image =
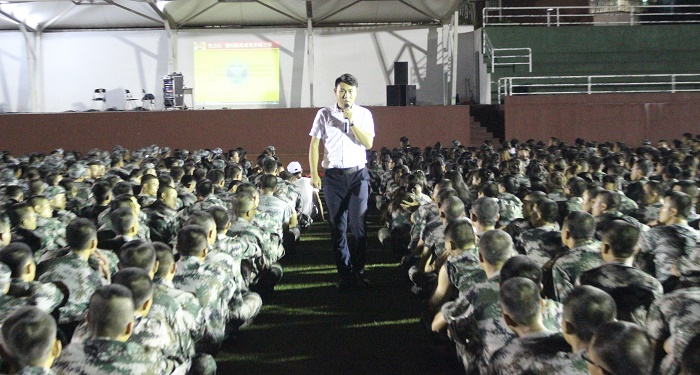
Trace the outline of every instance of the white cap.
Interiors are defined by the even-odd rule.
[[[300,163],[296,161],[295,161],[288,163],[287,169],[290,173],[294,174],[302,172],[302,167]]]

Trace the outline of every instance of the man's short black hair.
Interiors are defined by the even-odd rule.
[[[480,237],[479,248],[479,252],[486,263],[493,265],[502,265],[506,260],[512,256],[513,252],[513,242],[511,237],[506,232],[496,229],[484,232]]]
[[[195,188],[197,195],[201,196],[201,197],[205,198],[212,194],[213,190],[213,185],[212,181],[205,179],[203,179],[198,182],[197,183]]]
[[[490,226],[494,225],[498,221],[499,207],[498,200],[494,198],[484,197],[476,200],[473,204],[471,209],[471,213],[475,215],[479,224],[486,226]]]
[[[591,239],[595,236],[595,220],[591,214],[583,211],[571,211],[564,220],[564,225],[566,225],[574,240]]]
[[[227,212],[223,207],[217,206],[212,206],[206,210],[213,218],[216,224],[216,228],[218,233],[223,233],[227,225],[231,221]]]
[[[208,211],[196,211],[192,212],[185,224],[186,225],[198,225],[202,227],[206,231],[210,230],[211,226],[212,227],[216,228],[216,222],[213,216]]]
[[[208,172],[207,177],[213,184],[217,185],[226,178],[223,171],[217,169],[213,169]]]
[[[112,189],[113,195],[115,196],[119,196],[125,194],[133,195],[134,191],[134,185],[131,183],[127,181],[119,181]]]
[[[356,78],[352,75],[347,73],[342,75],[335,80],[335,84],[334,87],[337,87],[340,83],[344,83],[351,86],[356,87],[358,87],[358,82]]]
[[[523,277],[515,277],[507,280],[501,284],[499,294],[499,300],[503,308],[503,312],[509,315],[512,320],[520,326],[528,326],[536,322],[541,313],[542,306],[540,296],[539,285],[535,283],[531,280]]]
[[[232,200],[232,209],[234,216],[239,217],[243,217],[244,214],[255,207],[253,195],[238,191]]]
[[[681,375],[700,375],[700,332],[693,337],[689,341],[682,355],[681,362]]]
[[[581,197],[583,193],[586,189],[587,185],[586,181],[582,178],[577,176],[574,176],[567,181],[567,186],[573,196],[577,197]]]
[[[99,337],[108,337],[114,339],[120,336],[128,324],[134,320],[134,305],[131,291],[122,285],[114,284],[99,287],[91,297],[88,310],[90,327],[93,334]]]
[[[11,357],[18,362],[19,367],[32,366],[38,366],[47,359],[51,349],[56,339],[57,328],[55,320],[49,314],[34,306],[25,306],[16,310],[4,320],[2,327],[2,336]]]
[[[601,324],[615,320],[617,315],[617,310],[616,303],[610,295],[602,290],[592,286],[585,285],[576,287],[563,299],[564,320],[570,323],[575,335],[585,343],[589,343],[597,329]]]
[[[19,227],[21,223],[31,215],[34,211],[30,204],[26,202],[18,202],[20,203],[15,203],[10,206],[7,212],[12,227]]]
[[[109,183],[105,182],[98,182],[93,185],[92,190],[93,195],[97,203],[102,203],[106,201],[109,196],[111,189]]]
[[[119,249],[117,253],[120,265],[124,268],[129,267],[134,267],[142,269],[149,272],[153,269],[156,259],[155,250],[152,244],[143,240],[137,239],[138,240],[133,240],[126,243]]]
[[[126,287],[132,292],[132,300],[136,308],[140,308],[146,301],[152,298],[153,292],[153,283],[148,273],[144,269],[133,267],[127,267],[119,271],[112,276],[112,284],[118,284]]]
[[[168,245],[162,242],[156,241],[152,243],[155,250],[157,260],[159,264],[158,268],[155,275],[156,276],[164,277],[168,274],[175,261],[172,248]]]
[[[621,203],[621,199],[619,193],[612,191],[604,190],[600,191],[596,197],[596,199],[601,199],[602,203],[606,204],[606,211],[618,211],[620,207]]]
[[[274,190],[277,186],[277,178],[275,175],[269,174],[264,174],[260,179],[259,184],[260,188],[267,191],[270,190]]]
[[[654,166],[652,162],[650,160],[646,159],[641,159],[636,162],[635,163],[640,171],[642,175],[647,177],[651,175],[652,174],[654,170]]]
[[[440,210],[443,212],[448,223],[456,220],[461,217],[465,217],[465,206],[461,199],[455,196],[451,196],[441,202],[441,206]]]
[[[34,260],[32,250],[27,244],[20,242],[14,242],[0,249],[0,261],[10,268],[12,273],[11,278],[18,278],[23,274],[23,270],[27,263]]]
[[[79,251],[87,249],[90,245],[91,241],[97,239],[97,230],[95,225],[91,220],[83,218],[78,218],[69,223],[66,228],[66,240],[67,244],[71,250]]]
[[[558,217],[558,206],[556,202],[550,199],[542,199],[534,205],[542,220],[546,222],[556,222]]]
[[[650,338],[644,329],[636,324],[620,321],[601,324],[592,340],[590,349],[594,351],[599,361],[599,365],[609,372],[616,374],[635,375],[645,375],[651,373],[654,363],[653,346]]]
[[[475,242],[475,234],[471,222],[465,218],[460,218],[448,223],[445,229],[445,240],[448,241],[454,242],[457,249],[464,249],[471,245],[473,246]]]
[[[533,260],[529,257],[524,255],[517,255],[508,259],[503,265],[500,272],[501,278],[501,283],[502,283],[511,278],[518,277],[529,279],[539,286],[542,282],[543,274],[541,267]]]
[[[682,192],[675,191],[671,191],[666,194],[665,198],[670,200],[671,207],[677,209],[677,216],[685,219],[689,217],[691,213],[692,204],[692,200],[690,196]]]
[[[176,249],[181,256],[198,256],[201,254],[201,250],[208,246],[207,234],[204,228],[198,225],[187,225],[178,231]]]
[[[639,228],[634,225],[622,220],[613,220],[602,235],[603,240],[610,245],[612,254],[616,257],[621,258],[627,258],[633,255],[638,242],[640,232]]]
[[[130,207],[123,207],[113,210],[110,214],[110,220],[112,224],[112,228],[114,232],[118,235],[123,235],[127,233],[134,224],[136,217]]]

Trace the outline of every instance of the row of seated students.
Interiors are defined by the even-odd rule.
[[[454,349],[467,374],[586,374],[651,375],[700,374],[700,242],[698,206],[700,138],[687,134],[672,143],[662,141],[654,148],[648,141],[636,148],[611,143],[599,144],[578,139],[573,146],[551,139],[550,143],[513,140],[496,149],[487,143],[478,148],[461,146],[456,140],[448,149],[439,144],[422,150],[409,145],[407,137],[402,138],[401,147],[370,155],[373,193],[386,225],[378,232],[382,245],[400,254],[412,291],[426,302],[426,311],[421,320],[424,326]]]
[[[39,374],[215,374],[215,356],[225,341],[234,339],[235,332],[250,325],[261,309],[263,295],[272,292],[284,273],[279,259],[293,249],[303,229],[313,220],[303,208],[308,198],[295,183],[301,179],[301,165],[293,161],[286,169],[275,155],[274,147],[267,147],[255,165],[241,157],[244,151],[238,149],[225,153],[202,150],[192,153],[153,146],[131,152],[118,146],[112,153],[94,150],[87,155],[57,150],[48,155],[33,155],[17,158],[5,153],[0,172],[3,193],[0,223],[0,323],[2,327],[0,373]]]

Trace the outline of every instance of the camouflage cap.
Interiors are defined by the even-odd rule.
[[[85,173],[87,169],[85,165],[81,163],[74,163],[69,169],[68,174],[70,178],[76,179],[82,177]]]
[[[55,198],[58,195],[66,193],[65,189],[61,186],[49,186],[44,192],[44,194],[48,200]]]
[[[217,159],[212,162],[213,166],[214,169],[223,170],[225,169],[226,165],[225,161],[221,159]]]
[[[211,152],[216,156],[220,156],[223,152],[221,148],[216,148]]]
[[[0,170],[0,183],[5,184],[3,185],[13,184],[15,181],[15,172],[13,169],[9,168],[5,168],[5,169]]]

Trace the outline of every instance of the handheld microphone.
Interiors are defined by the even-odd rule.
[[[349,132],[349,121],[345,116],[343,121],[344,125],[344,132],[347,133]],[[345,109],[349,108],[349,104],[346,103],[344,107],[344,109]]]

